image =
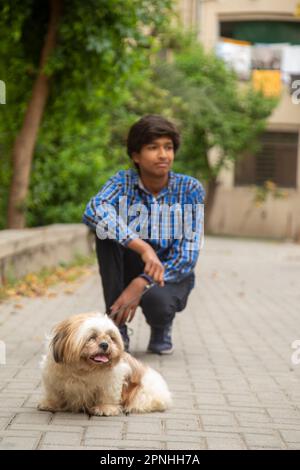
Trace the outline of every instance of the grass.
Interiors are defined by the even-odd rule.
[[[15,279],[11,272],[9,275],[4,285],[0,287],[0,303],[11,298],[18,299],[24,297],[34,297],[47,296],[52,297],[56,295],[56,294],[50,291],[51,287],[63,282],[70,284],[78,279],[91,273],[91,267],[95,264],[96,258],[94,254],[90,256],[86,256],[76,255],[70,263],[61,262],[57,267],[49,268],[44,268],[36,273],[29,273],[20,279]]]

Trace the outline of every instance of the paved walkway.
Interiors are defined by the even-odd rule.
[[[203,252],[197,266],[197,287],[192,292],[187,309],[177,316],[174,335],[176,350],[172,357],[149,356],[144,352],[149,333],[141,313],[133,322],[132,350],[136,356],[160,370],[166,378],[174,395],[174,407],[165,413],[123,416],[110,418],[94,417],[90,419],[82,414],[37,412],[36,407],[40,394],[40,373],[38,365],[43,348],[44,333],[56,322],[70,314],[104,308],[97,272],[77,285],[73,293],[65,293],[65,286],[58,287],[56,297],[21,300],[22,308],[17,308],[14,301],[0,305],[0,339],[5,340],[7,347],[7,365],[0,365],[0,448],[5,449],[246,449],[291,449],[300,448],[300,365],[293,365],[291,343],[300,337],[300,246],[286,244],[215,238],[207,238]]]

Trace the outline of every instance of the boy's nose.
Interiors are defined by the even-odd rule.
[[[159,156],[162,157],[166,157],[167,155],[167,151],[164,147],[160,147],[159,152]]]

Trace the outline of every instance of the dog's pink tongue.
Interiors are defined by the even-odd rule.
[[[104,355],[99,354],[93,357],[94,361],[101,362],[105,363],[109,361],[108,357]]]

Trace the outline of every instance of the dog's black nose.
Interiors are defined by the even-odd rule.
[[[108,348],[108,343],[106,342],[101,342],[99,345],[100,348],[104,351],[106,351]]]

